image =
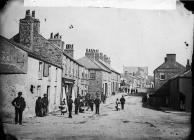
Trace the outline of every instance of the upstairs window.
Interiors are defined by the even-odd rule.
[[[95,79],[96,77],[96,72],[94,71],[90,71],[90,79]]]
[[[44,77],[48,77],[49,75],[49,66],[50,68],[49,64],[45,63],[44,64],[43,75]]]
[[[40,61],[39,64],[38,75],[38,79],[41,80],[42,78],[43,65],[42,61],[41,63]]]
[[[57,82],[58,72],[58,68],[56,68],[55,81],[56,82]]]
[[[164,73],[160,73],[160,80],[165,80],[165,74]]]

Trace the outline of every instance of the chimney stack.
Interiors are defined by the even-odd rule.
[[[64,50],[65,54],[66,54],[72,58],[74,58],[74,53],[73,44],[66,44],[66,48]]]
[[[176,54],[167,54],[166,59],[167,57],[167,62],[170,62],[175,63],[176,61]]]
[[[30,14],[30,10],[26,10],[26,15],[25,16],[26,18],[32,16]]]
[[[99,60],[100,57],[99,50],[95,50],[94,54],[95,53],[94,55],[95,57],[95,60]]]
[[[35,11],[32,11],[32,17],[35,18]]]
[[[53,33],[50,34],[50,39],[53,39]]]

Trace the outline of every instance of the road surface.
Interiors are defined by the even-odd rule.
[[[100,109],[100,114],[98,115],[91,111],[87,111],[78,115],[73,115],[72,119],[68,118],[68,113],[61,117],[60,112],[56,112],[49,115],[45,117],[35,117],[24,119],[23,125],[15,125],[13,121],[4,121],[4,125],[6,132],[15,135],[19,139],[50,139],[73,140],[113,140],[148,139],[171,139],[184,139],[189,135],[190,131],[190,114],[185,112],[166,112],[154,110],[147,108],[142,107],[141,97],[133,96],[125,96],[126,102],[124,110],[116,111],[115,108],[115,104],[116,98],[120,98],[122,94],[117,94],[107,99],[106,104],[101,104]]]

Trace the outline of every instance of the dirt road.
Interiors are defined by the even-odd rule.
[[[17,136],[20,139],[45,139],[78,140],[112,140],[145,139],[177,139],[181,139],[185,138],[189,135],[190,129],[190,114],[183,112],[164,112],[150,109],[142,107],[141,97],[129,96],[125,96],[126,102],[124,110],[116,111],[115,108],[115,102],[116,98],[120,98],[122,94],[118,94],[109,98],[105,104],[101,104],[100,109],[100,115],[97,115],[93,112],[87,111],[78,115],[73,114],[73,118],[71,119],[68,118],[68,113],[61,117],[60,112],[57,112],[45,117],[35,117],[24,119],[24,122],[22,126],[16,125],[12,121],[8,121],[4,122],[4,124],[6,131]]]

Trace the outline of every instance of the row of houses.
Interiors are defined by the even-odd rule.
[[[2,101],[1,102],[1,114],[7,117],[12,117],[14,113],[14,109],[11,105],[11,101],[17,96],[17,92],[22,91],[27,104],[24,117],[33,116],[35,115],[35,102],[38,97],[47,94],[49,102],[48,111],[51,112],[58,109],[58,107],[63,99],[72,96],[73,99],[79,94],[83,96],[87,93],[95,96],[97,91],[106,95],[110,96],[113,92],[117,92],[120,84],[120,74],[111,68],[110,62],[110,58],[96,50],[91,49],[87,49],[84,57],[77,60],[74,57],[74,44],[65,44],[62,40],[62,36],[58,33],[55,34],[51,33],[49,39],[47,39],[40,34],[40,21],[35,16],[35,11],[26,10],[25,18],[19,20],[19,33],[14,36],[10,39],[0,36],[0,48],[1,46],[0,55],[0,93]],[[94,60],[92,55],[96,55]]]
[[[164,63],[162,64],[154,70],[154,75],[155,93],[150,96],[151,98],[151,105],[161,107],[169,107],[173,109],[191,111],[192,103],[192,93],[193,89],[192,82],[192,76],[191,65],[188,59],[186,67],[182,65],[176,61],[176,54],[167,54],[164,60]]]
[[[152,76],[149,76],[148,73],[148,67],[133,67],[129,66],[131,67],[124,66],[123,69],[122,79],[123,83],[121,87],[122,90],[130,92],[135,89],[136,90],[137,88],[138,92],[146,92],[148,88],[153,88],[154,86],[152,78]]]

